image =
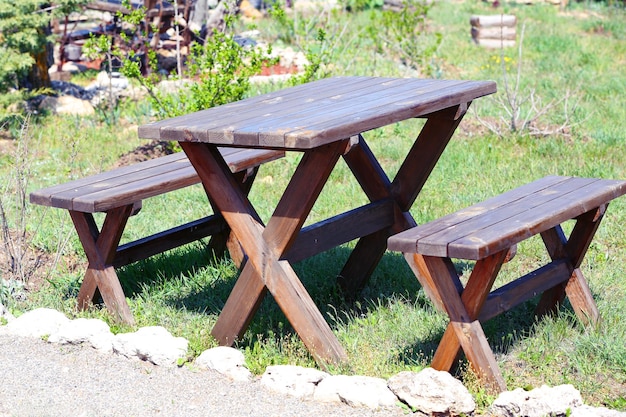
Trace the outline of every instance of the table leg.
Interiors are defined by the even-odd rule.
[[[331,362],[338,363],[346,360],[346,354],[288,262],[280,259],[294,241],[338,159],[345,149],[347,140],[306,151],[268,224],[264,229],[248,199],[236,185],[232,175],[216,147],[200,143],[180,142],[199,175],[208,192],[248,256],[248,260],[212,332],[221,344],[231,344],[243,334],[265,293],[266,289],[270,291],[283,312],[309,350],[320,364]]]
[[[245,258],[245,254],[237,240],[231,232],[230,228],[228,228],[224,231],[211,236],[208,247],[217,257],[222,257],[227,248],[231,257],[231,258],[237,267],[241,268]],[[258,166],[245,172],[238,172],[233,174],[246,196],[250,191],[258,170]],[[219,215],[219,211],[213,210],[216,215]],[[212,208],[214,205],[209,197]]]
[[[388,237],[415,225],[414,221],[408,212],[432,171],[465,113],[469,103],[439,111],[430,115],[394,179],[391,183],[371,152],[363,140],[343,157],[371,202],[392,197],[396,202],[399,214],[396,222],[391,228],[364,237],[359,240],[339,276],[339,283],[346,297],[354,298],[364,286],[386,250],[386,241]]]
[[[598,323],[600,316],[597,307],[582,271],[579,268],[600,224],[608,204],[605,204],[578,217],[568,240],[559,225],[541,234],[547,250],[553,260],[562,259],[567,259],[571,272],[571,277],[567,282],[544,292],[536,309],[536,314],[541,315],[555,311],[567,295],[579,319],[584,323]]]
[[[134,324],[134,319],[127,303],[120,283],[112,263],[115,258],[116,251],[125,225],[133,210],[133,204],[109,210],[106,215],[101,231],[99,232],[91,213],[78,212],[70,210],[70,214],[89,263],[78,296],[78,305],[79,309],[87,308],[91,303],[97,290],[99,290],[107,309],[120,320],[128,324]]]
[[[459,295],[454,277],[450,274],[452,261],[448,258],[424,256],[424,262],[436,291],[440,296],[447,313],[450,318],[450,322],[433,360],[433,368],[447,371],[456,357],[460,346],[463,350],[475,372],[485,385],[495,392],[500,392],[506,390],[506,386],[480,323],[476,318],[489,293],[495,279],[508,251],[506,250],[477,262],[463,295]]]

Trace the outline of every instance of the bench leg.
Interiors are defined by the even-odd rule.
[[[459,295],[456,283],[458,276],[449,258],[423,256],[424,273],[430,277],[429,281],[433,286],[432,290],[438,294],[449,317],[450,321],[433,359],[432,367],[439,370],[449,371],[455,360],[461,347],[479,378],[491,391],[498,392],[506,390],[506,385],[500,371],[482,328],[477,318],[509,250],[504,250],[477,262],[463,293]]]
[[[107,308],[117,319],[129,324],[134,324],[134,319],[127,303],[117,275],[112,265],[121,236],[128,219],[132,213],[133,204],[107,211],[101,232],[99,232],[92,214],[70,210],[70,214],[89,263],[78,295],[78,309],[85,309],[91,304],[97,290],[99,290]]]
[[[238,268],[241,268],[245,259],[245,254],[235,236],[228,227],[222,232],[212,235],[208,245],[210,250],[218,257],[222,257],[227,249],[233,261]],[[247,171],[238,172],[233,174],[237,181],[241,186],[242,190],[247,197],[250,191],[258,170],[258,166]],[[214,208],[214,204],[209,196],[210,205]],[[214,210],[215,214],[220,212]]]
[[[419,254],[405,253],[404,258],[418,280],[428,298],[432,301],[436,309],[443,313],[446,313],[445,307],[440,294],[438,293],[433,281],[433,278],[430,273],[422,255]],[[446,263],[446,265],[449,269],[449,277],[454,280],[454,283],[458,293],[462,293],[463,289],[463,285],[460,280],[452,263]]]
[[[536,309],[536,314],[541,315],[554,312],[563,301],[566,294],[579,319],[586,324],[590,323],[595,324],[599,321],[600,317],[597,307],[582,271],[579,268],[600,224],[608,204],[601,206],[578,217],[569,239],[566,238],[560,225],[541,234],[545,245],[552,259],[567,259],[571,273],[571,277],[565,284],[559,285],[545,292],[542,296]]]

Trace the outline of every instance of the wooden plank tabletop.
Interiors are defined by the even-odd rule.
[[[139,128],[139,137],[159,140],[194,141],[225,145],[264,148],[291,149],[309,149],[347,138],[366,131],[411,118],[423,116],[450,107],[472,101],[476,98],[494,93],[496,89],[495,82],[485,81],[435,80],[427,79],[364,77],[336,77],[316,81],[186,115],[144,125]]]

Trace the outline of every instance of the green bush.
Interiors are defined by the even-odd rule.
[[[35,85],[35,87],[46,86],[47,74],[47,61],[48,55],[47,46],[50,40],[50,34],[49,25],[52,18],[66,15],[77,9],[79,5],[86,4],[87,0],[57,0],[52,8],[47,0],[20,0],[19,2],[6,0],[0,0],[0,93],[5,92],[10,88],[20,88],[25,86],[26,77],[31,73],[36,73],[43,83]],[[32,76],[30,81],[34,81]]]

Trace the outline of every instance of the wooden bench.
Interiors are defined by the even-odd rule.
[[[626,182],[585,178],[549,176],[431,222],[407,230],[389,238],[388,249],[402,252],[431,300],[448,314],[450,321],[434,356],[432,364],[433,368],[447,371],[452,367],[461,347],[478,377],[494,392],[507,389],[480,323],[500,314],[542,293],[536,312],[542,314],[556,309],[567,295],[576,314],[582,321],[595,323],[600,317],[586,281],[580,269],[581,263],[610,201],[626,193]],[[518,243],[540,233],[551,260],[549,263],[493,291],[491,289],[509,250]],[[477,261],[464,288],[450,258]],[[560,224],[573,218],[576,223],[567,239]]]
[[[119,246],[120,239],[130,216],[137,213],[141,207],[142,200],[199,183],[200,179],[184,153],[173,154],[32,192],[29,197],[31,203],[64,209],[69,211],[89,263],[78,297],[78,305],[80,309],[88,308],[98,290],[107,308],[122,321],[132,325],[134,321],[114,268],[132,263],[211,235],[210,247],[218,253],[223,252],[227,245],[235,262],[240,262],[243,256],[236,241],[229,239],[229,230],[221,215],[213,215]],[[284,157],[284,152],[280,151],[233,148],[221,148],[220,152],[244,191],[248,193],[260,164]],[[96,211],[107,213],[100,231],[93,215]]]

